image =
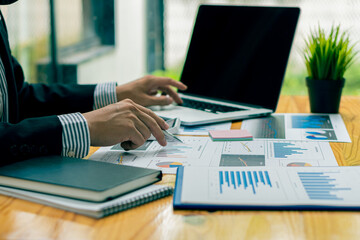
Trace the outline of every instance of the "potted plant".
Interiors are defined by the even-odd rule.
[[[342,91],[345,81],[344,74],[353,61],[355,56],[357,53],[354,49],[355,44],[351,44],[347,32],[340,33],[340,25],[336,26],[332,26],[330,33],[327,35],[323,29],[318,26],[318,28],[311,32],[306,41],[305,55],[305,60],[308,76],[306,80],[309,95],[311,112],[316,113],[338,113]]]

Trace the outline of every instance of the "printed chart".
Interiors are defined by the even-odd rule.
[[[148,150],[143,158],[139,158],[132,164],[135,166],[143,167],[162,170],[164,174],[165,173],[170,174],[175,174],[178,166],[182,166],[201,165],[208,166],[210,161],[216,150],[217,143],[213,143],[210,138],[206,137],[190,137],[180,136],[183,143],[175,142],[169,142],[166,147],[162,147],[155,142]]]
[[[229,130],[231,127],[231,122],[226,122],[224,123],[214,124],[195,126],[181,126],[178,134],[183,135],[208,135],[208,132],[211,130]]]
[[[226,200],[227,199],[240,199],[246,201],[251,201],[263,197],[269,198],[273,200],[286,198],[281,188],[281,184],[276,174],[272,174],[268,171],[249,170],[249,171],[244,170],[238,171],[236,167],[233,171],[226,167],[226,170],[215,171],[211,171],[209,177],[209,181],[211,188],[210,193],[210,197],[213,198]]]
[[[222,194],[225,187],[232,188],[235,190],[241,188],[245,191],[248,187],[252,189],[253,194],[256,194],[258,186],[272,187],[271,181],[269,176],[268,171],[229,171],[219,171],[219,176],[220,194]]]
[[[306,128],[329,129],[333,129],[333,127],[330,119],[328,115],[302,115],[298,116],[294,115],[296,116],[291,116],[292,126],[292,128]]]
[[[269,154],[269,158],[279,159],[294,160],[300,159],[305,160],[324,160],[323,152],[319,143],[317,143],[306,141],[281,141],[277,142],[273,141],[269,141],[267,143],[269,150],[270,148]]]
[[[181,183],[181,203],[192,203],[210,206],[220,205],[224,207],[228,206],[242,206],[246,208],[249,206],[277,207],[304,208],[312,207],[321,209],[321,206],[335,206],[360,207],[360,186],[354,179],[360,178],[360,167],[344,167],[340,168],[328,167],[305,168],[307,167],[289,168],[255,167],[213,167],[208,168],[194,167],[190,166],[183,169],[182,175],[179,182]]]
[[[285,133],[285,117],[281,115],[273,115],[270,117],[262,118],[258,119],[244,120],[241,129],[245,129],[249,131],[253,136],[254,138],[279,139],[284,139],[286,138]]]
[[[224,142],[222,150],[219,156],[219,160],[217,165],[213,164],[211,166],[231,167],[254,166],[280,166],[287,167],[310,166],[338,166],[337,162],[328,142],[300,141],[268,140],[267,141],[261,140],[255,140],[253,141],[238,141]]]
[[[334,131],[332,130],[314,130],[310,131],[306,131],[304,132],[304,136],[306,139],[313,140],[337,140],[337,138]]]
[[[313,141],[344,142],[351,142],[351,140],[341,116],[338,114],[272,114],[271,117],[244,120],[240,129],[247,129],[254,137],[254,139],[299,140]]]
[[[298,172],[298,177],[299,177],[309,199],[314,200],[344,200],[344,196],[343,193],[347,191],[351,191],[351,188],[346,186],[340,186],[342,185],[338,179],[337,181],[337,175],[339,175],[339,172]]]
[[[176,168],[183,165],[182,163],[178,162],[160,162],[155,165],[161,168]]]

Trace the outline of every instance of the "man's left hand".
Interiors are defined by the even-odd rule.
[[[116,87],[117,100],[120,101],[128,98],[139,104],[143,106],[162,105],[166,105],[170,104],[174,101],[179,104],[183,103],[179,95],[170,87],[175,87],[181,90],[186,90],[187,86],[180,82],[166,77],[146,76],[139,79],[129,83]],[[157,96],[158,90],[167,95]]]

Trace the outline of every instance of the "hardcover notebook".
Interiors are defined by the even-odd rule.
[[[9,187],[55,195],[77,199],[99,202],[107,200],[148,185],[161,180],[162,176],[161,171],[136,167],[110,164],[110,163],[92,161],[75,158],[62,157],[58,156],[49,156],[45,157],[35,158],[0,167],[0,186]]]
[[[73,199],[40,193],[5,187],[0,187],[0,193],[5,195],[22,199],[42,204],[62,209],[95,218],[100,218],[144,204],[172,194],[174,188],[160,185],[151,185],[132,192],[108,201],[99,203]]]
[[[208,168],[196,167],[179,167],[177,173],[173,205],[175,209],[206,209],[210,210],[231,209],[299,210],[360,210],[360,186],[357,181],[360,177],[360,167],[304,167],[282,168],[260,167],[212,167]]]

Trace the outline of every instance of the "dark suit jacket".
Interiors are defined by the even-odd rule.
[[[19,160],[37,156],[50,155],[60,155],[62,148],[62,127],[57,115],[67,113],[80,112],[84,112],[92,110],[93,102],[93,96],[95,85],[64,85],[58,84],[54,85],[34,84],[29,84],[25,82],[23,72],[18,62],[12,57],[9,46],[7,30],[2,15],[0,11],[0,56],[4,65],[8,90],[9,118],[9,123],[0,123],[0,165]]]

